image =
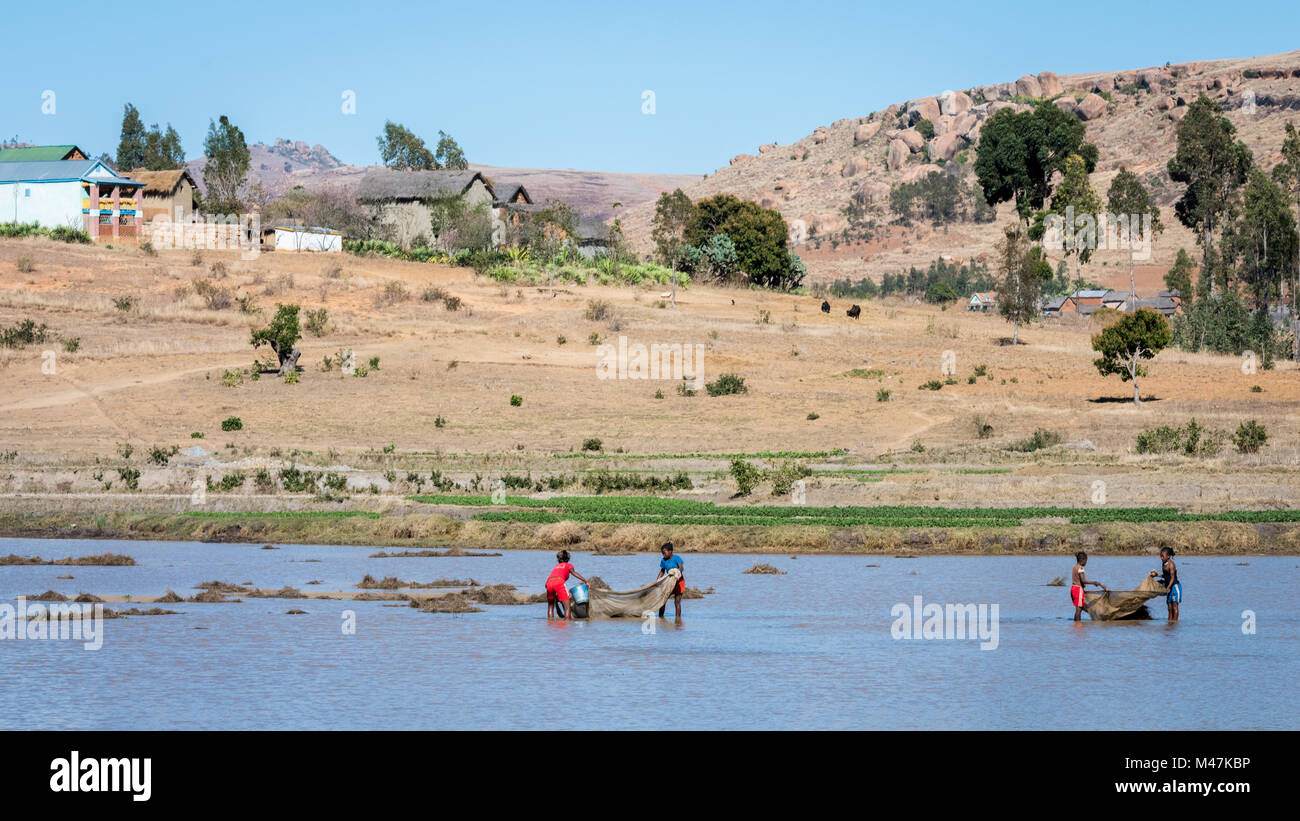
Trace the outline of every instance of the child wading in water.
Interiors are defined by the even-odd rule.
[[[1169,547],[1162,547],[1160,551],[1162,562],[1162,581],[1168,591],[1166,599],[1168,610],[1168,621],[1179,621],[1179,613],[1182,594],[1182,589],[1179,580],[1176,566],[1173,560],[1174,550]]]
[[[1072,571],[1072,581],[1070,591],[1070,598],[1075,607],[1074,620],[1081,621],[1081,615],[1083,611],[1085,602],[1084,591],[1085,586],[1090,584],[1105,588],[1100,582],[1086,580],[1085,568],[1088,560],[1087,552],[1079,551],[1076,555],[1076,563]]]
[[[547,619],[551,621],[555,617],[557,606],[561,609],[566,620],[573,620],[572,607],[564,607],[570,597],[565,584],[571,574],[583,582],[588,582],[582,575],[578,574],[573,565],[569,563],[570,555],[567,550],[562,550],[557,553],[557,563],[546,580],[547,606]]]

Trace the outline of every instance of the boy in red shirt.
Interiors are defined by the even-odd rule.
[[[567,550],[562,550],[557,553],[558,564],[551,572],[546,581],[547,605],[548,603],[547,620],[553,620],[558,606],[563,613],[566,620],[573,620],[572,607],[563,606],[571,599],[565,585],[570,575],[574,576],[586,584],[587,580],[577,572],[573,565],[569,563],[570,555]]]

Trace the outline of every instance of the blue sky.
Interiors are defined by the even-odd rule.
[[[322,144],[347,163],[378,163],[375,139],[387,118],[403,123],[434,145],[439,128],[453,134],[472,161],[495,165],[667,173],[706,173],[768,141],[791,142],[838,118],[861,115],[909,97],[1013,79],[1026,73],[1119,70],[1183,61],[1273,54],[1300,46],[1300,15],[1292,2],[1103,2],[1042,4],[969,2],[601,3],[435,3],[319,0],[311,4],[232,5],[141,2],[116,6],[99,3],[19,4],[9,10],[3,36],[6,71],[0,85],[0,136],[38,143],[75,143],[90,151],[115,153],[124,102],[134,102],[147,123],[174,124],[190,157],[199,156],[209,120],[227,113],[253,143],[282,137]],[[88,67],[81,64],[94,29],[106,35]],[[356,114],[341,113],[343,91],[355,92]],[[642,94],[655,92],[655,114],[642,114]],[[54,91],[55,113],[42,114],[42,93]],[[144,71],[131,71],[137,53]]]

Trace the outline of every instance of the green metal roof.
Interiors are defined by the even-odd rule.
[[[73,149],[78,149],[77,145],[58,145],[54,146],[42,146],[20,147],[0,149],[0,162],[31,162],[62,161]]]

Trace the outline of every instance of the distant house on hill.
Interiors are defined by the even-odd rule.
[[[470,207],[485,203],[490,209],[495,206],[497,198],[491,184],[481,173],[472,171],[406,171],[390,169],[377,169],[367,172],[358,185],[357,199],[378,209],[379,219],[397,243],[404,246],[427,243],[432,232],[432,203],[451,197],[459,197]]]
[[[491,181],[490,184],[494,192],[494,207],[499,209],[515,205],[530,205],[534,202],[521,182]]]
[[[986,312],[996,307],[998,303],[998,295],[994,292],[976,292],[971,297],[968,303],[968,310],[975,311]]]
[[[14,147],[0,149],[0,162],[48,162],[74,160],[86,160],[90,158],[76,145],[60,145],[56,146],[36,146]]]
[[[142,182],[118,175],[101,160],[72,160],[0,162],[0,222],[36,223],[49,228],[70,227],[86,231],[93,238],[137,238],[143,223],[143,215],[139,207],[138,192],[144,187]]]
[[[144,183],[142,206],[145,221],[151,221],[160,215],[173,222],[189,222],[195,214],[195,195],[197,184],[186,169],[154,171],[139,168],[130,171],[130,177]]]
[[[603,221],[595,217],[579,215],[577,229],[577,251],[583,256],[588,258],[595,257],[606,252],[609,247],[609,235],[610,227]]]

